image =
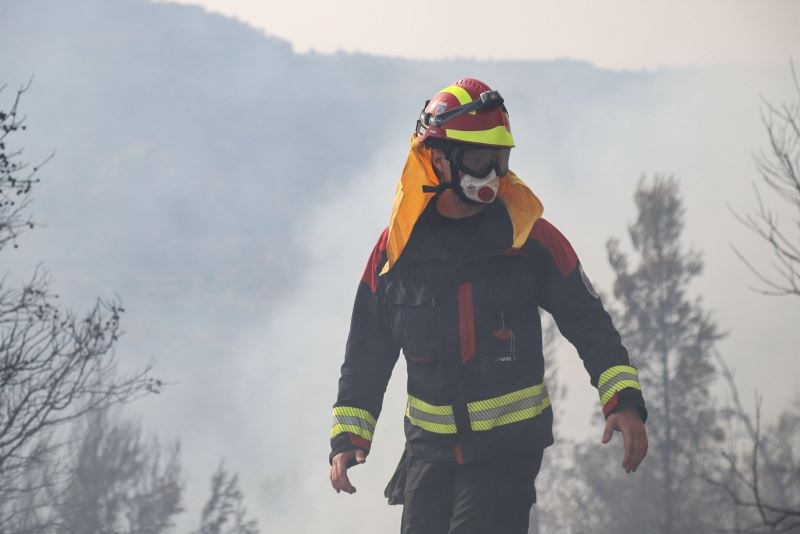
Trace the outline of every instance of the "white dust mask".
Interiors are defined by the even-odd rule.
[[[499,188],[500,182],[495,170],[493,168],[488,175],[482,178],[478,178],[468,174],[464,174],[460,179],[460,185],[465,197],[476,202],[488,204],[493,202],[497,195]]]

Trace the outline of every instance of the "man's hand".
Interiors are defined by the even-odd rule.
[[[616,430],[623,432],[624,446],[624,455],[622,466],[628,473],[637,469],[639,465],[646,455],[648,447],[648,442],[645,428],[637,409],[632,408],[610,415],[607,420],[604,434],[602,440],[604,444],[609,442],[613,435],[613,431]]]
[[[350,484],[347,474],[347,466],[354,458],[357,465],[365,463],[366,457],[365,451],[361,449],[354,449],[339,453],[333,457],[331,465],[330,478],[332,486],[337,492],[344,491],[347,493],[352,494],[356,492],[356,488]]]

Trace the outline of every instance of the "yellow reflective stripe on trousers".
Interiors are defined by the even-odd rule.
[[[457,130],[446,128],[446,134],[448,138],[460,141],[476,143],[481,143],[498,146],[513,147],[515,143],[510,131],[505,126],[501,125],[490,129],[478,131]]]
[[[406,415],[412,424],[430,432],[441,434],[455,434],[457,430],[453,413],[453,409],[451,405],[439,406],[430,404],[409,394]]]
[[[333,408],[333,419],[330,436],[332,438],[339,434],[347,432],[357,435],[372,442],[376,421],[369,411],[358,408],[343,406],[338,406]]]
[[[550,404],[550,399],[544,384],[539,384],[527,388],[489,399],[467,403],[472,431],[484,431],[512,423],[534,418],[542,413]]]
[[[471,430],[476,431],[484,431],[508,424],[534,418],[542,413],[551,403],[544,383],[496,397],[468,403],[468,408]],[[432,405],[410,395],[406,414],[412,424],[430,432],[441,434],[455,434],[457,430],[451,405]]]
[[[600,397],[601,407],[605,406],[617,392],[627,388],[642,390],[638,378],[638,371],[634,367],[627,365],[621,365],[612,367],[602,373],[598,381],[598,392]]]

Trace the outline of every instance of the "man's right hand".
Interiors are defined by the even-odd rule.
[[[331,483],[336,492],[344,491],[349,494],[356,493],[356,488],[350,484],[347,474],[347,466],[355,459],[356,465],[365,463],[366,457],[366,452],[362,449],[353,449],[336,454],[333,458],[331,464],[330,477]]]

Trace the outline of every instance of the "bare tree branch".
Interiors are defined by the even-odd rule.
[[[66,424],[115,404],[131,401],[149,393],[158,392],[163,384],[151,376],[151,364],[130,374],[120,373],[114,354],[114,347],[121,333],[119,321],[124,310],[118,300],[99,300],[83,315],[63,310],[50,290],[48,276],[43,269],[37,267],[29,280],[18,288],[10,286],[5,275],[0,278],[0,532],[25,532],[28,527],[21,526],[43,506],[36,496],[58,487],[57,477],[52,473],[59,461],[43,444],[56,448],[63,445],[58,438],[59,430]],[[35,225],[23,212],[29,203],[32,186],[40,180],[35,176],[42,164],[31,167],[22,159],[23,149],[9,146],[15,135],[26,129],[25,117],[20,115],[20,104],[31,82],[18,89],[11,105],[7,111],[0,106],[0,249],[10,243],[17,247],[16,239],[22,231]],[[30,477],[40,471],[43,477],[35,481]],[[12,531],[7,527],[10,521],[16,525]]]
[[[781,466],[786,460],[777,461],[773,458],[772,447],[765,445],[761,424],[761,398],[756,394],[754,420],[745,412],[730,368],[718,353],[717,358],[723,375],[730,388],[733,405],[728,411],[744,426],[751,450],[744,457],[748,467],[744,471],[739,465],[739,455],[733,445],[729,451],[721,451],[720,455],[727,467],[727,478],[720,477],[721,470],[717,470],[715,475],[707,473],[702,476],[706,483],[722,492],[737,510],[747,512],[752,523],[748,526],[735,529],[716,529],[720,532],[788,532],[800,523],[800,497],[796,493],[797,489],[790,476],[786,476],[786,472],[791,473],[800,466]],[[766,468],[769,484],[765,485],[761,478],[761,462]],[[793,489],[799,501],[789,506],[789,493]],[[768,438],[773,442],[782,440],[773,428]],[[771,497],[766,497],[764,491],[767,486],[770,490]],[[782,504],[774,504],[775,499]]]
[[[17,246],[15,241],[22,231],[28,228],[32,228],[36,225],[31,218],[23,214],[30,203],[30,195],[33,184],[40,182],[36,175],[40,168],[52,158],[52,154],[33,167],[21,158],[23,152],[21,148],[13,149],[8,146],[10,136],[27,128],[24,116],[19,117],[19,106],[23,96],[31,86],[32,79],[17,90],[13,102],[7,111],[0,107],[0,249],[11,242]],[[4,84],[0,89],[0,95],[6,87]]]
[[[766,274],[762,268],[758,268],[734,247],[734,252],[763,285],[762,289],[755,289],[760,293],[773,296],[800,296],[800,86],[793,61],[791,71],[796,94],[794,102],[777,105],[762,97],[761,119],[768,138],[768,149],[759,151],[755,158],[756,168],[763,182],[794,216],[794,228],[789,231],[779,220],[778,213],[766,207],[758,188],[754,185],[758,206],[756,213],[743,216],[731,209],[737,220],[744,226],[769,245],[775,263],[771,266],[772,274]]]

